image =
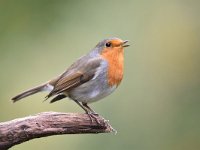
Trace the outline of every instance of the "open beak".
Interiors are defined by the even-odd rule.
[[[127,44],[125,44],[129,41],[127,40],[125,40],[124,42],[123,40],[122,47],[127,47],[131,45]]]

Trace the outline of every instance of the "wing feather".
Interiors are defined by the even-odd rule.
[[[61,75],[56,81],[56,83],[54,80],[55,86],[54,84],[54,89],[48,94],[46,98],[48,99],[48,98],[53,96],[56,95],[61,94],[66,91],[70,91],[69,90],[78,86],[92,79],[94,76],[97,69],[100,65],[101,61],[101,59],[92,59],[86,63],[82,63],[84,64],[81,66],[79,64],[79,68],[71,68],[69,69],[74,69],[73,73],[67,74],[67,72],[68,70]]]

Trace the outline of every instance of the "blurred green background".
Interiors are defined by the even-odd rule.
[[[45,111],[72,112],[83,112],[74,102],[66,100],[61,101],[51,105],[47,102],[42,102],[47,93],[41,93],[25,99],[15,104],[10,101],[11,97],[28,88],[44,82],[61,73],[74,61],[94,47],[100,40],[110,37],[118,37],[126,40],[130,40],[131,47],[127,48],[125,52],[125,75],[122,83],[118,90],[108,97],[101,101],[91,105],[96,111],[109,120],[113,127],[118,131],[117,135],[111,134],[85,135],[68,135],[56,136],[32,140],[23,144],[15,146],[12,150],[25,150],[44,149],[53,150],[57,149],[86,150],[90,149],[101,150],[119,150],[123,149],[132,150],[199,150],[200,148],[200,1],[196,0],[169,0],[167,1],[155,0],[144,1],[140,0],[117,0],[113,1],[105,0],[98,1],[86,0],[79,1],[57,0],[0,0],[0,92],[0,120],[1,122]]]

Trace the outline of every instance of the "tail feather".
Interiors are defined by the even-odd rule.
[[[50,102],[51,103],[53,103],[62,99],[68,96],[65,96],[67,95],[62,94],[60,95],[59,95],[53,98]]]
[[[35,94],[39,92],[46,91],[47,90],[47,86],[49,85],[45,84],[42,84],[44,85],[40,85],[38,86],[28,90],[21,93],[12,98],[12,101],[15,102],[22,99],[23,98],[24,98],[31,95]]]

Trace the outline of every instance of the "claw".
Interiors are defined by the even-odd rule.
[[[89,112],[87,113],[91,121],[92,124],[93,122],[93,118],[96,122],[96,123],[100,125],[101,124],[97,118],[98,114],[97,113],[93,113]]]

